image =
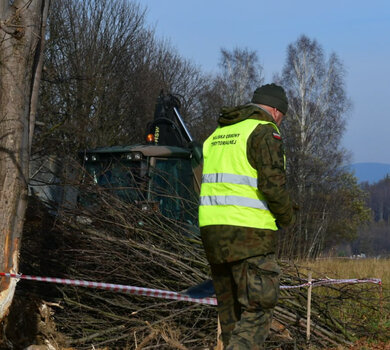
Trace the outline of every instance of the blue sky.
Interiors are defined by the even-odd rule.
[[[347,116],[348,124],[342,142],[345,148],[352,152],[352,162],[373,162],[390,163],[390,1],[386,0],[357,1],[347,0],[310,1],[304,0],[276,0],[272,1],[246,0],[139,0],[141,6],[147,7],[147,22],[155,28],[158,37],[168,39],[183,57],[191,60],[206,72],[217,71],[220,54],[220,48],[233,49],[237,47],[255,50],[265,71],[266,82],[270,82],[274,73],[280,72],[285,64],[287,46],[297,40],[300,35],[304,34],[312,39],[316,39],[323,48],[327,56],[332,52],[336,53],[343,63],[347,73],[345,79],[347,93],[354,106]]]

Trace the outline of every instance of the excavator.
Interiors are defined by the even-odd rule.
[[[103,147],[82,151],[79,155],[87,175],[86,179],[110,192],[125,202],[136,204],[144,211],[150,210],[157,211],[167,218],[185,222],[192,226],[197,226],[197,211],[200,186],[202,158],[201,146],[194,141],[180,114],[180,101],[177,96],[161,92],[157,99],[153,121],[146,126],[145,141],[141,144],[123,146]],[[80,198],[80,203],[94,202],[87,198]]]

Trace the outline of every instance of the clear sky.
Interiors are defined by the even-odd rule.
[[[342,143],[353,155],[352,162],[373,162],[390,163],[390,0],[330,0],[326,1],[314,0],[276,0],[272,1],[248,0],[139,0],[140,5],[147,7],[147,22],[155,28],[158,37],[168,39],[181,55],[198,65],[206,72],[215,71],[218,67],[221,47],[231,50],[237,47],[255,50],[265,71],[266,84],[271,82],[273,74],[282,70],[286,59],[287,46],[297,40],[303,33],[311,39],[316,39],[323,48],[327,57],[332,52],[336,53],[343,63],[347,73],[345,79],[347,93],[354,106],[348,115],[347,130],[343,137]]]

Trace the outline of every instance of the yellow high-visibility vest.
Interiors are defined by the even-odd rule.
[[[252,167],[247,158],[247,141],[250,135],[259,124],[271,124],[279,134],[279,129],[274,123],[252,119],[247,119],[236,124],[219,127],[214,131],[204,143],[203,148],[204,161],[199,210],[199,226],[218,225],[227,225],[249,227],[264,229],[277,230],[274,216],[269,209],[264,197],[257,187],[257,170]]]

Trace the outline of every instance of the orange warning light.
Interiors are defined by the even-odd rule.
[[[149,143],[153,143],[155,139],[154,138],[154,134],[148,134],[146,138],[146,141]]]

